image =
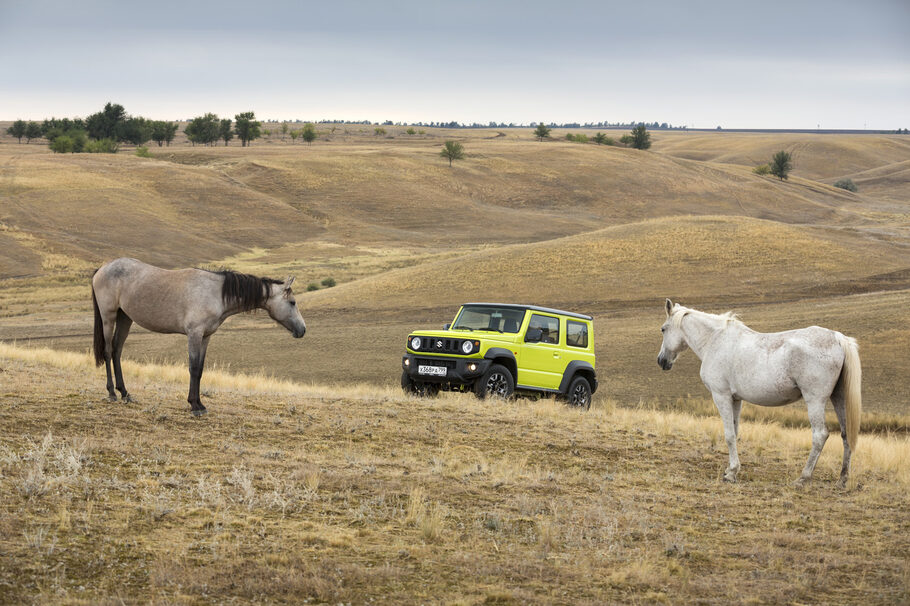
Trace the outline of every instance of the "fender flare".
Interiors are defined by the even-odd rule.
[[[586,375],[590,374],[592,379],[591,383],[592,395],[597,388],[596,374],[594,368],[589,362],[578,360],[574,360],[568,364],[559,387],[559,392],[565,394],[569,388],[569,384],[573,377],[581,371]]]
[[[484,359],[492,360],[505,358],[509,363],[507,367],[513,375],[513,380],[517,383],[518,379],[517,375],[518,369],[517,361],[512,351],[506,348],[494,347],[487,350],[487,351],[484,355]]]

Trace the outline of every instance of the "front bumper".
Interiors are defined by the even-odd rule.
[[[402,368],[413,381],[427,383],[445,383],[466,385],[474,382],[491,366],[492,360],[476,358],[467,358],[423,356],[411,354],[405,354],[402,359]],[[446,367],[446,375],[431,375],[419,373],[419,366],[427,366]],[[473,364],[474,370],[470,369]]]

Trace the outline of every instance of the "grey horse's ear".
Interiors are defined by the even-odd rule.
[[[291,276],[284,281],[283,287],[286,289],[290,289],[295,279],[295,277]]]
[[[666,300],[666,311],[668,318],[671,313],[674,305],[672,301],[668,298]]]

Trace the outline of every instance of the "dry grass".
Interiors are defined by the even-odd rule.
[[[97,603],[110,601],[174,603],[352,602],[522,603],[687,602],[898,602],[907,598],[908,521],[902,499],[910,483],[906,466],[910,445],[905,438],[862,436],[855,488],[845,492],[834,489],[840,448],[830,443],[819,462],[816,482],[802,492],[791,487],[808,449],[808,432],[750,421],[743,424],[741,483],[727,486],[718,480],[726,459],[719,420],[685,414],[622,408],[602,399],[586,414],[552,401],[487,403],[455,395],[425,402],[381,391],[324,397],[301,386],[298,392],[247,389],[245,381],[210,390],[210,416],[200,421],[186,413],[182,386],[170,385],[167,370],[149,368],[135,405],[108,404],[100,398],[99,377],[73,358],[6,348],[0,354],[3,382],[0,416],[6,430],[0,440],[0,580],[7,602]]]

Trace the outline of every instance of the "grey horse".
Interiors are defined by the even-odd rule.
[[[839,484],[846,485],[851,455],[855,452],[861,417],[861,367],[856,340],[838,332],[816,326],[777,333],[759,333],[749,328],[730,313],[719,315],[702,312],[675,304],[666,299],[667,318],[662,327],[663,341],[658,360],[660,367],[669,371],[681,352],[690,347],[702,362],[700,376],[712,396],[723,422],[725,438],[729,452],[729,465],[724,474],[724,481],[735,482],[740,466],[736,444],[742,400],[765,406],[779,406],[791,403],[802,397],[806,403],[812,431],[812,448],[807,462],[796,484],[801,485],[810,480],[819,456],[828,436],[825,420],[825,406],[830,397],[840,425],[844,448]]]
[[[111,365],[116,379],[116,387],[124,401],[132,401],[123,383],[120,360],[123,347],[133,322],[152,332],[185,334],[188,338],[190,383],[188,399],[194,416],[205,415],[206,409],[200,400],[199,387],[208,343],[211,336],[228,317],[238,313],[260,309],[266,310],[271,318],[291,332],[296,339],[304,336],[306,328],[291,289],[294,278],[282,281],[229,271],[210,271],[198,269],[165,270],[130,258],[120,258],[103,265],[92,277],[92,294],[94,310],[94,350],[96,365],[106,365],[109,400],[116,401]]]

